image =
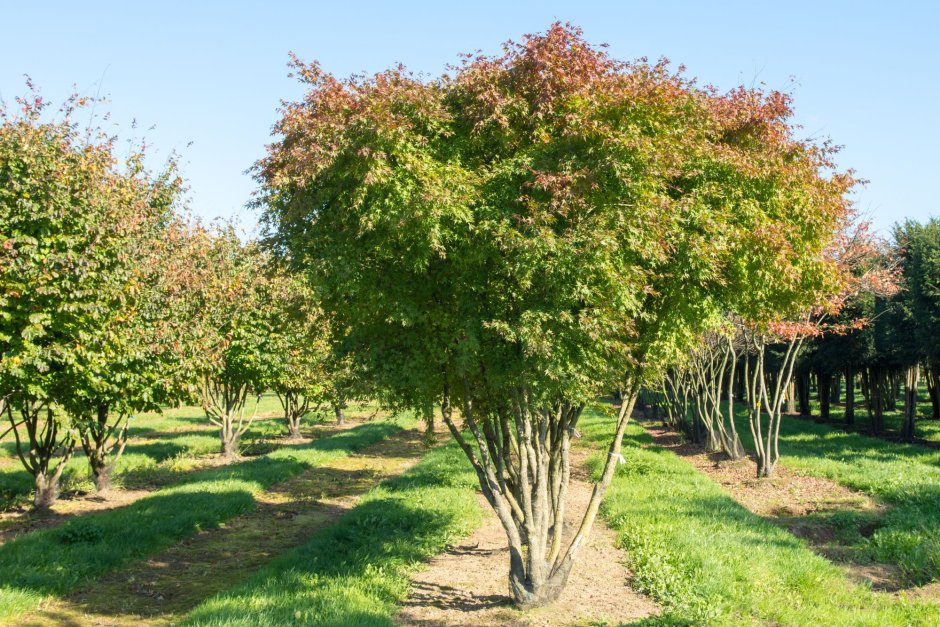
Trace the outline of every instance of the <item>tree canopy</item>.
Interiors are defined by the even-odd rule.
[[[11,400],[10,420],[20,442],[18,430],[23,424],[30,437],[21,446],[29,450],[30,466],[37,478],[38,499],[55,499],[57,471],[49,468],[51,454],[61,445],[66,460],[75,442],[75,429],[85,438],[92,426],[91,415],[107,416],[109,406],[117,411],[118,422],[108,427],[95,421],[104,440],[122,430],[129,412],[157,408],[171,393],[158,334],[153,333],[166,315],[153,301],[153,277],[159,275],[158,243],[171,216],[182,184],[171,161],[164,172],[155,175],[145,168],[143,151],[133,149],[123,161],[116,156],[115,139],[93,129],[80,129],[73,116],[88,103],[80,98],[71,98],[55,116],[47,116],[48,105],[36,95],[18,100],[19,112],[0,107],[0,349],[0,396]],[[50,437],[36,439],[39,407],[47,410],[41,427]],[[13,417],[14,404],[21,418]]]
[[[444,376],[469,377],[474,387],[498,388],[523,382],[537,395],[587,399],[622,382],[623,375],[676,350],[722,310],[764,320],[797,310],[838,283],[840,274],[824,254],[847,215],[851,175],[830,172],[832,147],[795,140],[787,95],[740,89],[724,94],[698,87],[664,63],[622,63],[586,43],[578,30],[557,24],[545,34],[508,44],[502,57],[472,56],[438,80],[423,81],[399,67],[371,76],[337,80],[314,63],[294,65],[309,90],[302,101],[288,104],[276,131],[282,136],[259,165],[269,242],[313,277],[343,339],[384,383],[406,395],[439,395]]]
[[[285,105],[275,141],[257,169],[269,247],[310,276],[337,338],[378,388],[419,411],[442,397],[446,418],[453,397],[478,445],[475,451],[452,424],[510,538],[513,589],[520,604],[542,603],[559,591],[613,469],[631,400],[643,378],[671,360],[727,311],[760,323],[795,315],[839,287],[843,277],[830,252],[850,213],[851,174],[833,171],[833,146],[797,139],[787,94],[741,88],[722,94],[674,72],[667,63],[621,62],[588,43],[577,28],[555,23],[546,33],[507,43],[501,56],[469,55],[442,77],[427,81],[399,66],[375,75],[336,79],[315,63],[293,62],[308,91],[302,100]],[[584,404],[617,387],[629,390],[605,473],[570,551],[561,555],[557,547],[563,503],[568,441]]]

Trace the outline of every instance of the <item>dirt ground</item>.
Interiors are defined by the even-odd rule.
[[[0,512],[0,546],[20,536],[36,530],[57,525],[76,515],[112,509],[128,505],[151,493],[151,490],[111,490],[105,496],[94,493],[72,494],[65,494],[53,506],[49,512],[36,513],[25,507],[10,511]]]
[[[755,513],[767,517],[804,516],[815,511],[847,508],[858,509],[875,509],[879,506],[864,493],[854,491],[828,479],[801,475],[781,465],[775,468],[773,478],[757,480],[755,462],[749,458],[736,461],[727,460],[723,454],[706,453],[700,445],[685,441],[681,435],[657,426],[646,425],[647,430],[653,437],[656,445],[673,451],[725,488],[740,503]]]
[[[397,618],[400,624],[426,627],[458,625],[475,626],[540,626],[629,623],[658,613],[659,609],[653,601],[630,588],[631,575],[623,562],[623,555],[616,545],[616,535],[598,516],[589,541],[578,557],[565,590],[560,599],[549,606],[521,613],[512,607],[508,589],[508,569],[509,557],[505,532],[484,498],[480,495],[480,506],[486,514],[484,524],[472,535],[435,558],[413,578],[410,594]],[[583,468],[584,452],[574,454],[565,530],[575,530],[590,498],[592,487]]]

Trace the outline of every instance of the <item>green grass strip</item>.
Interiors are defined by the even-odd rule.
[[[202,529],[210,528],[252,509],[255,505],[254,496],[272,485],[289,479],[306,470],[345,456],[402,430],[397,422],[381,421],[366,424],[305,445],[287,446],[247,461],[201,471],[188,476],[182,483],[155,492],[126,507],[77,517],[55,527],[30,533],[0,547],[0,620],[33,609],[46,597],[64,595],[127,563],[158,551]]]
[[[625,463],[619,467],[601,510],[608,522],[617,531],[639,589],[655,598],[664,608],[664,616],[653,619],[649,623],[731,625],[761,623],[789,625],[940,625],[940,606],[924,601],[909,600],[873,591],[848,579],[843,571],[815,553],[803,541],[747,510],[724,492],[716,483],[670,451],[649,445],[652,439],[635,423],[629,427],[624,450]],[[589,443],[600,445],[609,439],[613,423],[595,413],[587,413],[580,424]],[[600,471],[602,453],[591,458],[596,473]]]
[[[781,425],[780,451],[782,464],[805,474],[827,478],[870,495],[892,507],[881,517],[871,513],[845,511],[829,515],[828,523],[843,530],[849,543],[854,543],[857,552],[874,560],[896,564],[909,584],[918,585],[940,578],[940,450],[842,431],[831,425],[785,416]],[[746,413],[742,410],[736,418],[744,447],[753,451],[753,441],[747,423]],[[875,527],[869,539],[857,530],[865,525]]]
[[[452,442],[427,453],[420,463],[402,475],[387,481],[368,493],[363,500],[337,523],[317,534],[306,544],[282,555],[239,586],[207,600],[193,610],[181,624],[205,626],[215,625],[276,626],[295,624],[341,625],[391,625],[399,604],[408,594],[410,575],[428,559],[457,539],[466,535],[480,523],[481,513],[474,495],[477,484],[476,477],[459,448]]]

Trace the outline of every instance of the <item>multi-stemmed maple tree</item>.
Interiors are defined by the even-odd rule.
[[[850,210],[846,197],[853,177],[833,171],[832,147],[796,139],[787,95],[741,88],[722,95],[671,71],[667,63],[624,63],[587,43],[577,29],[556,23],[546,33],[507,43],[501,56],[470,55],[447,75],[426,81],[398,67],[372,76],[338,80],[314,64],[295,63],[296,72],[309,89],[303,100],[285,105],[276,141],[258,167],[270,243],[314,283],[335,335],[378,390],[420,411],[437,398],[445,421],[476,470],[482,490],[507,532],[510,550],[510,587],[519,606],[537,606],[557,597],[586,538],[620,455],[621,438],[640,386],[727,312],[763,324],[795,314],[840,283],[840,270],[825,253]],[[571,440],[584,407],[612,388],[624,393],[604,467],[578,529],[563,529]]]

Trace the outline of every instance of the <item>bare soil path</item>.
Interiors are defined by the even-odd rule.
[[[385,479],[403,472],[417,461],[424,450],[422,435],[417,429],[408,429],[348,456],[309,470],[290,480],[276,485],[258,497],[256,509],[217,528],[203,531],[150,558],[114,573],[98,581],[91,587],[50,603],[39,611],[17,619],[17,625],[161,625],[173,623],[205,598],[235,585],[282,552],[301,544],[320,529],[333,522],[354,506],[361,495]]]
[[[629,584],[631,575],[623,562],[623,555],[616,545],[616,535],[598,516],[588,544],[581,551],[561,598],[547,607],[521,612],[513,608],[508,589],[508,569],[509,557],[505,531],[481,494],[480,505],[487,514],[482,527],[469,537],[432,560],[427,567],[413,578],[410,594],[397,618],[400,624],[426,627],[455,625],[478,626],[533,626],[629,623],[658,613],[659,609],[653,601],[632,589]],[[590,498],[592,487],[584,462],[588,453],[577,449],[573,453],[572,470],[565,524],[567,530],[575,530]]]

